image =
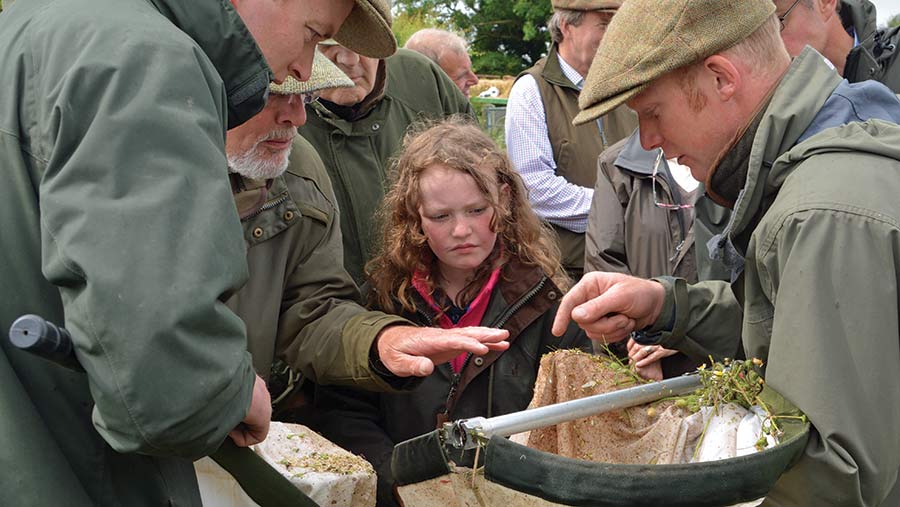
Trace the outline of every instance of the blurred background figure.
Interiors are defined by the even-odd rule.
[[[806,45],[813,47],[830,61],[841,75],[852,83],[867,80],[876,80],[886,85],[896,93],[900,90],[900,66],[896,65],[897,45],[900,40],[900,27],[878,29],[876,25],[876,9],[872,2],[865,0],[776,0],[775,4],[781,25],[781,36],[790,55],[797,56]]]
[[[465,96],[469,97],[471,87],[478,84],[479,80],[472,70],[472,66],[468,51],[466,42],[461,36],[445,30],[430,28],[416,31],[407,41],[404,48],[423,54],[437,64],[451,79]]]

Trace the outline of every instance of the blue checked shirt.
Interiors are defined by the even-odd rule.
[[[505,119],[505,138],[510,159],[522,177],[528,190],[530,202],[537,215],[544,220],[577,233],[585,233],[594,189],[578,186],[555,174],[556,166],[547,130],[546,116],[537,83],[531,75],[524,75],[516,81],[510,92]],[[559,62],[564,75],[579,89],[583,88],[584,78],[560,56]],[[602,123],[598,119],[599,135],[603,136]]]

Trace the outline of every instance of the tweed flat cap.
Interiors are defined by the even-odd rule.
[[[622,6],[622,1],[608,0],[551,0],[551,4],[554,9],[561,9],[587,11],[615,11]]]
[[[391,8],[389,0],[355,0],[356,4],[334,38],[338,42],[345,47],[359,54],[374,58],[385,58],[396,52],[397,43],[391,28],[392,24]]]
[[[316,50],[314,57],[310,79],[302,82],[288,76],[282,84],[271,83],[269,89],[271,93],[283,95],[290,95],[308,93],[333,88],[349,88],[354,86],[354,82],[341,71],[333,62]]]
[[[667,73],[727,49],[748,37],[776,11],[772,0],[627,0],[612,19],[592,63],[579,98],[580,112],[572,122],[577,125],[594,120],[627,101],[645,89],[653,81]]]

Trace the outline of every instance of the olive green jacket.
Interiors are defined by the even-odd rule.
[[[0,505],[200,505],[191,459],[211,453],[244,417],[250,404],[254,377],[243,324],[222,302],[245,282],[247,271],[240,225],[228,187],[224,145],[226,117],[236,125],[260,110],[271,72],[230,3],[216,0],[173,1],[169,0],[33,0],[16,3],[0,15],[0,167],[5,181],[0,188],[0,411]],[[86,376],[10,348],[5,334],[14,318],[32,312],[69,329]]]
[[[354,121],[342,119],[319,104],[308,109],[308,121],[297,130],[316,147],[333,182],[337,199],[344,245],[344,265],[359,285],[366,280],[362,269],[373,253],[378,232],[374,218],[375,213],[383,200],[391,158],[397,155],[403,137],[410,125],[424,118],[434,119],[459,114],[473,115],[469,101],[439,67],[422,55],[412,51],[401,49],[385,60],[386,83],[383,89],[376,88],[364,103],[384,93],[367,115]]]
[[[900,27],[877,29],[875,6],[868,0],[842,0],[840,14],[844,27],[852,27],[859,42],[848,54],[844,69],[844,78],[853,83],[869,80],[874,80],[882,83],[896,93],[900,93],[900,49]],[[721,233],[728,222],[729,214],[727,210],[718,206],[706,197],[701,197],[698,201],[696,209],[697,224],[696,237],[698,244],[704,244],[715,235]],[[713,261],[704,256],[698,256],[698,270],[701,280],[721,278],[722,274],[726,271],[720,262]]]
[[[325,384],[339,383],[365,389],[390,390],[382,377],[372,374],[369,369],[369,352],[376,336],[388,324],[410,324],[402,318],[367,311],[358,304],[359,291],[338,260],[342,258],[341,232],[331,183],[315,150],[304,138],[297,136],[294,141],[288,171],[273,180],[263,195],[264,184],[232,175],[232,187],[243,225],[250,275],[247,284],[227,301],[228,305],[247,325],[248,345],[255,369],[267,380],[276,358],[314,382]]]
[[[681,349],[696,341],[711,344],[741,341],[747,356],[765,360],[765,382],[806,413],[814,428],[803,458],[774,485],[765,505],[900,506],[900,361],[898,299],[900,268],[900,126],[880,120],[839,124],[803,137],[824,106],[847,103],[847,93],[832,94],[838,86],[850,87],[809,47],[794,62],[776,90],[752,142],[747,180],[726,231],[727,243],[746,258],[743,271],[731,286],[723,282],[702,282],[691,287],[680,280],[662,280],[666,290],[666,303],[653,331],[673,322],[674,327],[659,337],[664,346]],[[893,116],[900,117],[900,103],[884,88],[867,96],[868,103],[886,95]]]

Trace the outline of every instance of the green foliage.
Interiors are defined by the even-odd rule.
[[[480,74],[515,75],[529,67],[546,53],[549,38],[545,25],[552,12],[550,2],[529,0],[467,0],[451,1],[429,0],[396,0],[394,10],[398,17],[405,15],[416,15],[427,21],[432,20],[438,25],[462,33],[470,43],[470,51],[475,72]]]
[[[419,11],[403,12],[394,18],[392,27],[399,46],[402,47],[413,33],[425,28],[445,28],[439,21],[429,14]]]
[[[900,26],[900,14],[895,14],[888,20],[887,25],[890,28],[898,26]]]

